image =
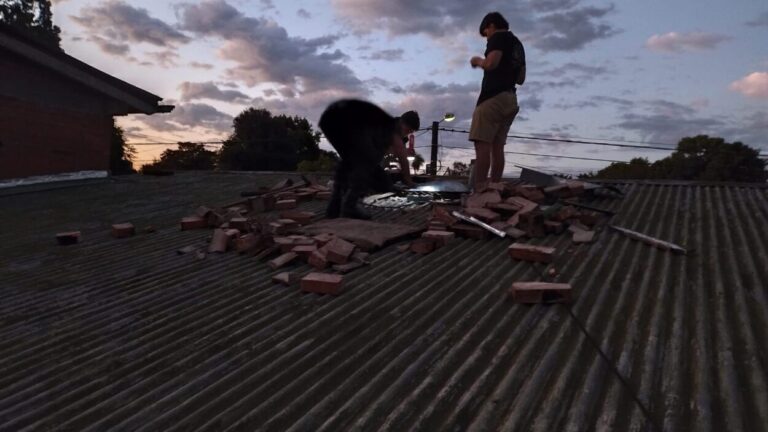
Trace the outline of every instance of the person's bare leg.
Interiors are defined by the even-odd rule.
[[[477,193],[484,191],[487,186],[488,174],[491,161],[491,142],[475,141],[476,158],[475,162],[474,179],[474,192]]]
[[[491,182],[496,183],[501,182],[502,177],[505,165],[504,142],[494,142],[491,146],[491,155],[490,174]]]

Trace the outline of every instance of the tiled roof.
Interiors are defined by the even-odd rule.
[[[590,204],[619,212],[610,222],[682,245],[691,252],[684,256],[658,250],[603,228],[594,244],[573,245],[566,234],[532,241],[557,248],[557,280],[573,284],[576,300],[570,305],[521,305],[510,302],[505,293],[514,281],[539,279],[544,268],[513,261],[505,254],[510,240],[458,240],[424,258],[389,247],[372,254],[372,265],[346,275],[346,291],[337,297],[308,294],[270,282],[274,271],[252,257],[230,253],[200,259],[175,253],[182,246],[204,243],[209,231],[178,231],[178,220],[202,204],[220,205],[237,199],[240,191],[275,183],[282,175],[190,173],[158,178],[128,177],[109,183],[0,197],[0,429],[5,430],[329,430],[768,430],[768,230],[768,190],[762,186],[623,183],[624,199],[600,199]],[[157,227],[157,232],[117,241],[109,236],[110,224],[125,221]],[[410,212],[380,211],[376,219],[422,224],[426,210]],[[81,245],[55,246],[53,234],[72,229],[84,232]],[[320,213],[324,203],[316,200],[301,207]],[[310,269],[303,264],[294,269],[304,274]]]

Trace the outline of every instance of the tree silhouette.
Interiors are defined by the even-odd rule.
[[[50,0],[0,0],[0,22],[15,28],[41,43],[52,48],[61,50],[60,28],[53,24],[53,17]]]

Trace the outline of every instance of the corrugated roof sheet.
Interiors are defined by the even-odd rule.
[[[768,270],[768,189],[759,186],[624,183],[625,199],[600,199],[590,204],[618,211],[612,223],[685,246],[689,256],[672,255],[603,229],[592,245],[572,245],[567,234],[532,241],[558,248],[557,281],[571,282],[577,294],[572,306],[511,304],[505,293],[515,280],[539,280],[545,268],[510,260],[505,252],[510,240],[459,240],[423,258],[388,247],[372,255],[372,265],[345,276],[346,292],[337,297],[311,295],[271,283],[272,269],[250,257],[229,253],[200,260],[174,252],[183,245],[204,243],[210,231],[178,231],[177,221],[201,204],[222,204],[236,199],[240,191],[274,183],[278,176],[192,173],[161,178],[129,177],[117,182],[0,198],[0,429],[5,430],[397,430],[768,430]],[[158,227],[156,232],[118,241],[109,236],[110,224],[125,221]],[[426,210],[378,213],[378,219],[422,223]],[[70,229],[83,230],[81,245],[56,247],[53,234]],[[301,207],[320,212],[324,203],[316,200]]]

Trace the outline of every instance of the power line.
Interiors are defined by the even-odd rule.
[[[618,147],[635,148],[657,150],[673,151],[677,149],[672,147],[650,146],[645,146],[628,144],[610,143],[604,143],[592,141],[567,139],[533,137],[529,137],[520,135],[507,135],[508,138],[524,139],[529,140],[552,142],[572,143],[579,144],[585,144]],[[469,134],[468,130],[451,129],[445,128],[440,128],[441,131]]]
[[[569,156],[558,155],[542,154],[534,153],[518,152],[506,151],[503,153],[508,154],[523,155],[543,157],[569,159],[582,160],[595,161],[617,163],[628,163],[627,161],[613,160],[581,157]],[[449,148],[462,150],[467,151],[472,151],[474,150],[463,147],[449,146],[442,146],[445,148]]]

